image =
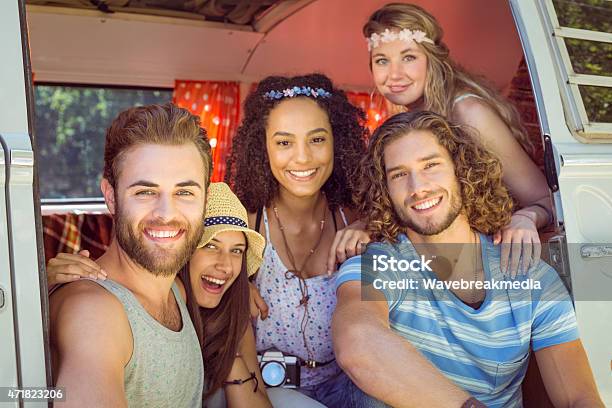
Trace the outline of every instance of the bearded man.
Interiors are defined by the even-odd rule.
[[[335,281],[338,300],[332,324],[335,355],[339,364],[360,389],[394,407],[522,407],[521,385],[533,349],[547,393],[556,407],[603,407],[578,331],[571,298],[556,271],[543,261],[531,258],[527,275],[510,280],[501,266],[501,248],[493,244],[492,235],[510,221],[513,202],[503,183],[501,163],[463,128],[432,112],[404,112],[389,118],[372,135],[367,153],[360,165],[361,173],[356,195],[360,213],[367,215],[367,227],[375,242],[369,244],[364,254],[350,259],[342,265]]]
[[[188,407],[201,406],[203,386],[203,364],[198,340],[181,293],[185,291],[175,283],[176,274],[193,253],[202,234],[206,194],[212,167],[210,147],[197,117],[171,104],[131,108],[119,114],[108,130],[106,136],[103,177],[101,187],[108,208],[114,222],[114,236],[108,250],[96,261],[109,277],[105,281],[83,279],[66,284],[54,292],[50,298],[51,342],[55,385],[65,388],[65,406],[114,407],[138,406],[157,407]]]

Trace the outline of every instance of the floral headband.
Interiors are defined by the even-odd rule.
[[[290,98],[300,96],[306,96],[316,98],[327,98],[331,97],[331,93],[322,88],[317,88],[315,89],[308,86],[298,87],[296,86],[292,88],[287,88],[283,90],[272,90],[264,94],[264,99],[281,99],[285,97],[289,97]]]
[[[406,42],[414,41],[418,43],[425,42],[435,44],[434,41],[427,37],[426,33],[420,30],[412,30],[405,28],[397,32],[391,31],[387,28],[382,34],[374,33],[368,38],[366,40],[368,44],[368,52],[379,46],[381,42],[386,43],[392,42],[398,40]]]

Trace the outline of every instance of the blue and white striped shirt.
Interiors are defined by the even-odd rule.
[[[410,278],[420,283],[419,289],[381,289],[389,304],[389,319],[391,328],[409,341],[432,363],[451,380],[489,407],[522,407],[521,384],[527,368],[530,348],[536,351],[546,347],[579,339],[573,304],[566,289],[555,270],[543,261],[530,269],[528,276],[516,279],[539,282],[540,289],[511,288],[494,288],[486,290],[485,298],[478,310],[468,306],[447,289],[424,288],[424,280],[435,281],[436,275],[429,271],[400,271],[371,272],[373,255],[409,260],[421,258],[405,235],[399,235],[397,244],[371,243],[363,255],[351,258],[342,265],[335,281],[336,289],[347,281],[362,281],[362,285],[371,284],[375,278],[397,282]],[[480,235],[485,281],[508,281],[500,270],[500,246],[494,246],[489,236]]]

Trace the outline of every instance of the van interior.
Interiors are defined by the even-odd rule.
[[[94,259],[102,254],[111,240],[112,226],[99,190],[104,132],[117,112],[131,105],[173,101],[199,115],[211,139],[215,169],[213,181],[222,181],[226,154],[231,147],[231,138],[240,120],[240,105],[255,83],[269,75],[293,75],[317,72],[327,74],[368,116],[368,126],[373,129],[395,110],[376,94],[370,73],[368,51],[361,30],[370,13],[389,2],[382,0],[26,0],[26,14],[34,93],[34,122],[33,143],[38,164],[38,189],[41,204],[43,248],[39,248],[40,259],[48,260],[58,253],[88,249]],[[533,158],[544,171],[547,165],[544,152],[545,140],[533,84],[535,71],[529,63],[511,2],[483,0],[411,0],[436,16],[444,30],[444,38],[453,59],[469,70],[485,77],[514,103],[536,148]],[[552,407],[540,377],[535,359],[531,359],[523,390],[525,407]],[[542,233],[542,242],[548,242],[564,234],[564,213],[558,203],[555,226]],[[555,191],[554,174],[547,174],[552,196]],[[571,2],[563,0],[541,0],[542,4]],[[612,16],[612,8],[605,5],[603,15]],[[562,275],[570,290],[573,280]],[[609,378],[598,378],[598,383],[609,382]],[[588,0],[574,2],[589,5]]]

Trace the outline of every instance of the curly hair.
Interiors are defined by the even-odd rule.
[[[399,113],[386,120],[373,134],[366,154],[360,162],[361,173],[354,197],[358,210],[367,216],[367,228],[374,240],[396,241],[398,233],[402,231],[401,222],[396,214],[387,188],[384,156],[385,146],[412,131],[423,130],[431,132],[449,153],[454,162],[455,174],[459,182],[464,211],[471,227],[485,234],[492,234],[510,222],[514,202],[502,182],[502,168],[499,159],[472,138],[466,128],[451,123],[438,114],[427,111]]]
[[[434,44],[422,42],[417,45],[427,55],[427,75],[424,93],[424,110],[432,111],[451,119],[456,98],[461,95],[471,93],[479,96],[486,105],[495,111],[510,130],[512,134],[523,148],[530,156],[534,156],[534,147],[520,119],[520,115],[515,107],[489,84],[486,79],[472,74],[451,59],[449,47],[443,42],[443,30],[434,16],[415,4],[395,3],[389,3],[373,13],[365,24],[362,31],[365,38],[369,38],[374,33],[382,33],[385,29],[396,30],[408,29],[424,31]]]
[[[253,213],[265,206],[269,206],[278,192],[279,186],[272,173],[266,148],[266,128],[270,112],[285,99],[265,99],[264,94],[272,90],[281,91],[288,88],[308,86],[314,89],[322,88],[330,92],[331,96],[327,98],[311,98],[328,115],[334,139],[334,167],[331,175],[322,188],[331,209],[341,206],[352,207],[352,195],[353,189],[352,176],[356,171],[358,162],[365,152],[365,140],[367,136],[367,129],[362,125],[366,122],[364,112],[350,103],[344,92],[336,88],[327,76],[320,74],[311,74],[303,76],[287,77],[275,76],[267,77],[259,83],[256,89],[246,98],[244,108],[244,117],[233,140],[232,148],[227,160],[225,180],[229,185],[249,212]]]

